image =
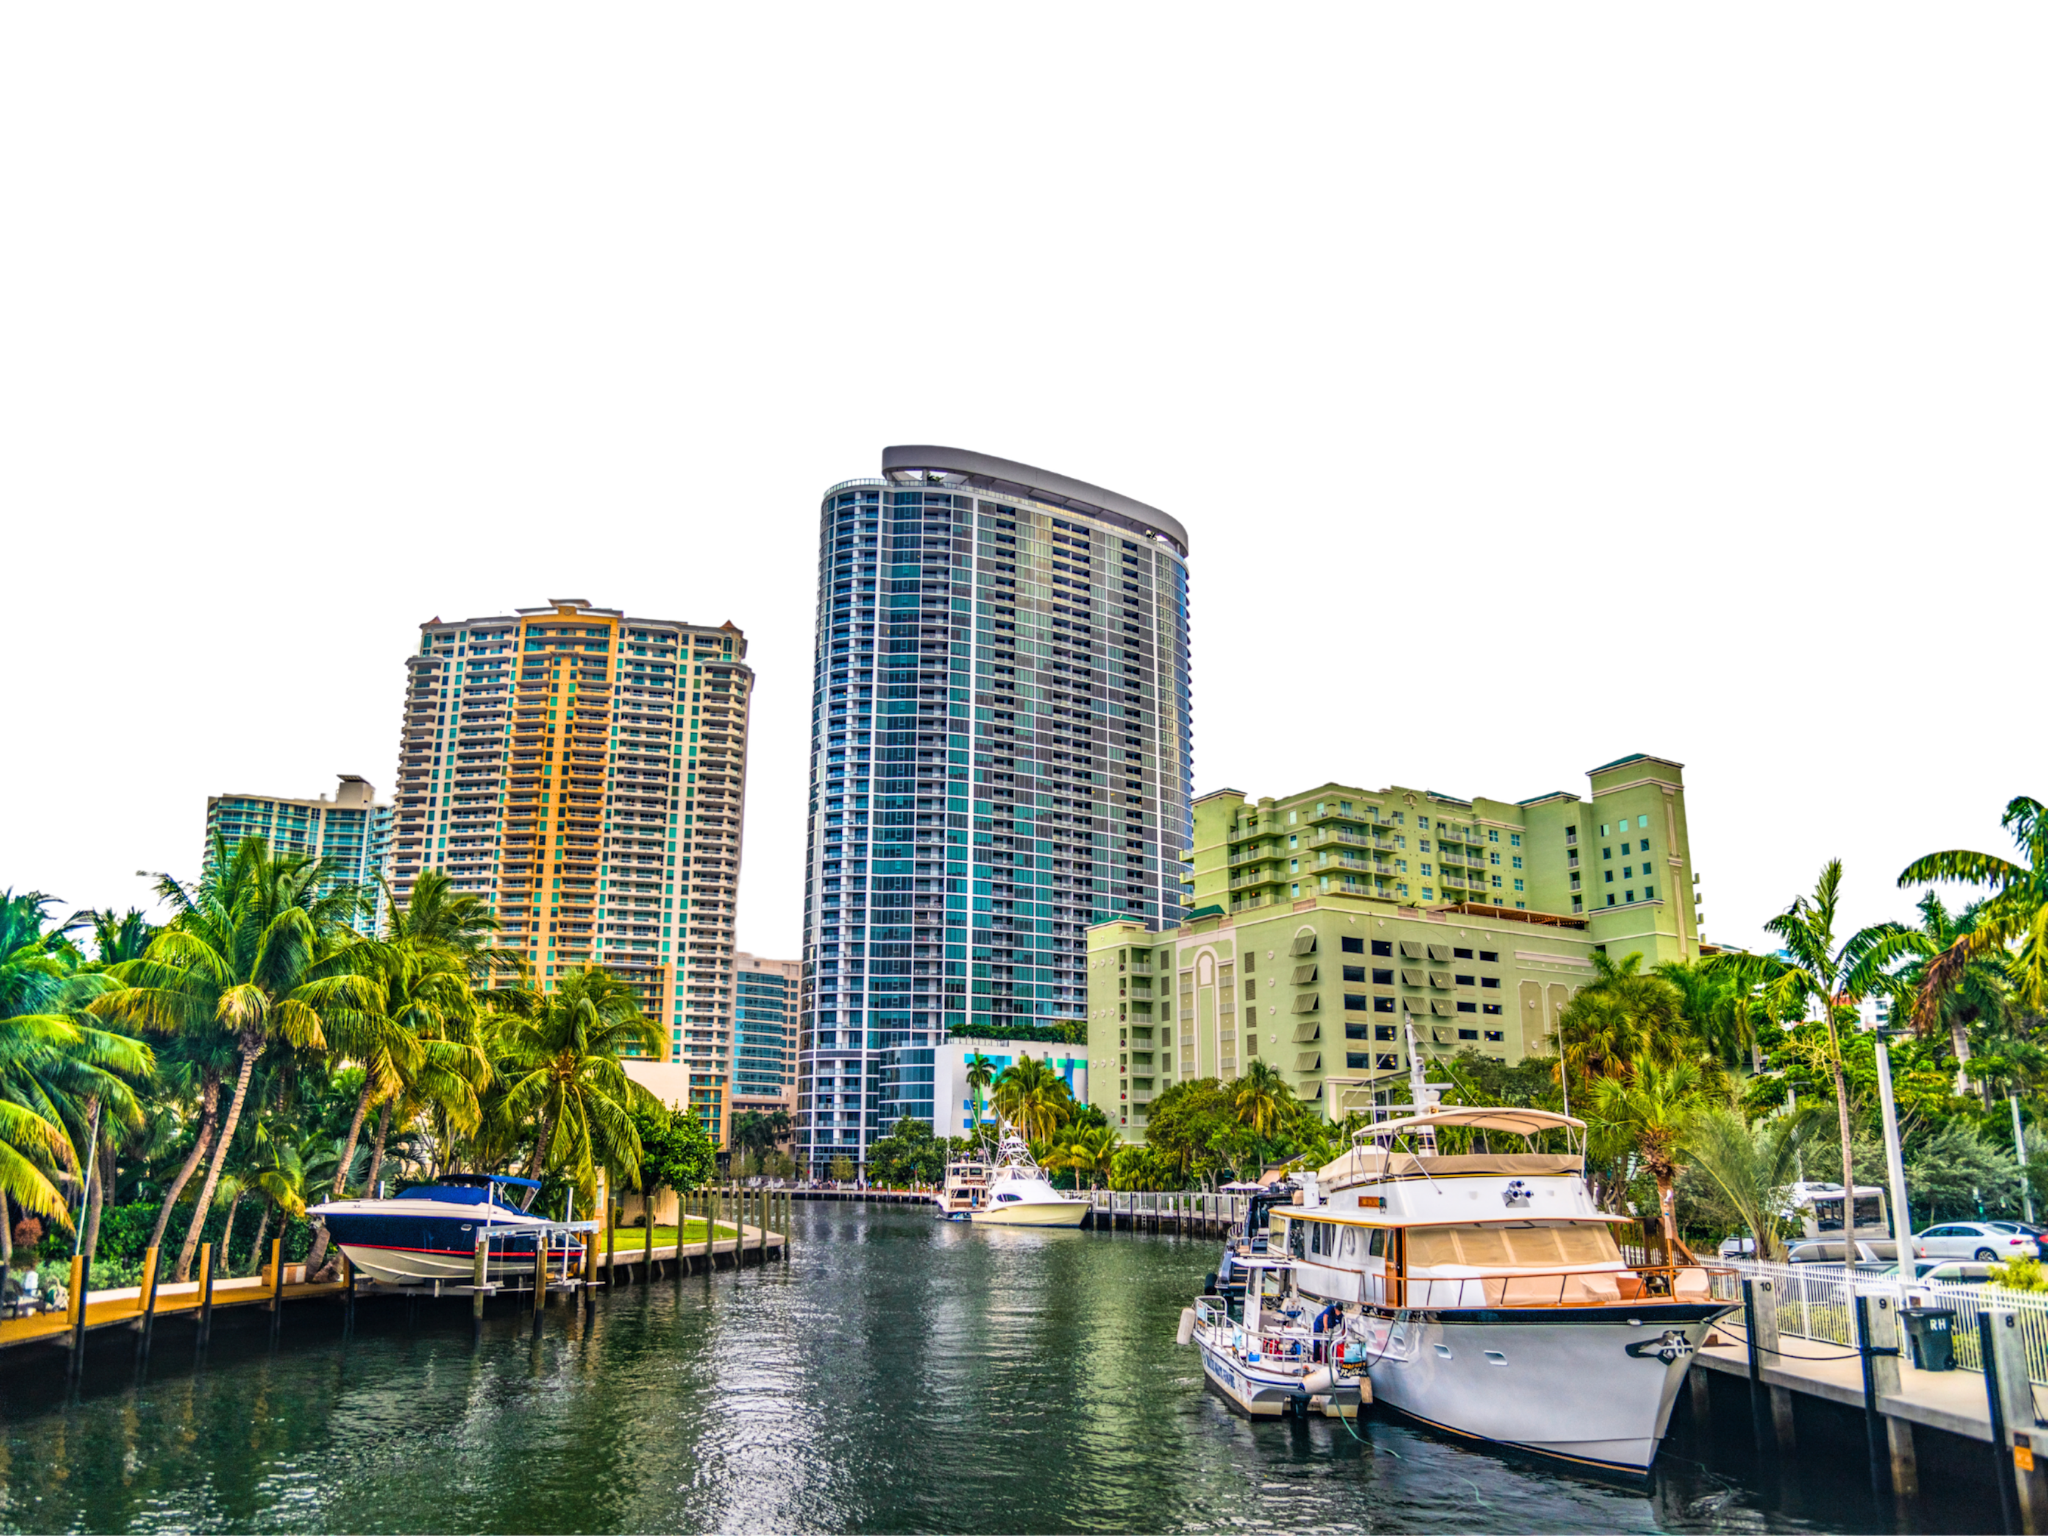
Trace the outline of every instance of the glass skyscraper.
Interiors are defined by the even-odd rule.
[[[1175,519],[1124,496],[1028,466],[947,447],[885,448],[882,478],[844,482],[824,494],[821,525],[802,991],[799,1015],[797,1157],[821,1172],[839,1155],[864,1164],[867,1146],[906,1114],[934,1121],[934,1048],[955,1031],[994,1033],[1036,1024],[1086,1038],[1086,929],[1112,917],[1156,927],[1182,919],[1181,855],[1192,829],[1187,537]]]

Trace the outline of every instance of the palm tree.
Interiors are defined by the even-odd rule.
[[[406,911],[399,910],[392,919],[393,936],[376,958],[376,977],[382,988],[381,1005],[346,1042],[347,1053],[362,1061],[365,1075],[338,1160],[332,1198],[342,1198],[366,1116],[373,1104],[381,1107],[367,1179],[373,1191],[394,1111],[400,1100],[451,1099],[465,1128],[474,1128],[477,1116],[476,1086],[488,1080],[489,1065],[476,1041],[477,1010],[466,958],[407,932]],[[329,1239],[324,1226],[316,1236],[308,1266],[316,1270],[324,1259]]]
[[[1799,896],[1786,911],[1764,925],[1784,946],[1777,957],[1758,957],[1766,1000],[1778,1018],[1799,1018],[1817,1010],[1825,1027],[1826,1062],[1835,1093],[1843,1161],[1843,1184],[1852,1214],[1855,1195],[1851,1118],[1839,1028],[1854,1019],[1860,1001],[1880,985],[1891,964],[1909,951],[1910,934],[1894,922],[1864,928],[1839,943],[1835,936],[1842,872],[1840,859],[1825,864],[1812,896]]]
[[[1093,1176],[1108,1177],[1116,1154],[1123,1144],[1115,1130],[1106,1126],[1071,1126],[1065,1130],[1056,1148],[1056,1166],[1070,1168],[1081,1174]]]
[[[496,1111],[514,1126],[533,1116],[535,1127],[526,1171],[531,1178],[564,1171],[581,1189],[592,1191],[599,1165],[633,1176],[639,1165],[639,1141],[630,1116],[635,1106],[659,1110],[655,1096],[628,1078],[618,1058],[632,1047],[649,1056],[663,1052],[667,1043],[659,1025],[640,1013],[636,991],[601,969],[590,968],[563,976],[553,991],[508,990],[493,995],[504,1005],[493,1030],[494,1066],[504,1089]]]
[[[1959,1097],[1970,1092],[1971,1026],[1996,1024],[2006,1015],[2007,978],[2002,955],[1987,951],[1971,951],[1967,941],[1976,928],[1981,905],[1973,905],[1952,916],[1935,891],[1925,890],[1917,906],[1922,918],[1918,927],[1906,930],[1908,962],[1884,981],[1897,1012],[1911,1019],[1918,1034],[1946,1033],[1956,1065],[1954,1090]],[[1929,989],[1929,973],[1945,966],[1947,972],[1942,985]],[[1987,1110],[1990,1106],[1988,1082],[1982,1085]]]
[[[201,880],[190,886],[168,875],[157,876],[157,893],[176,913],[142,958],[118,968],[126,989],[95,1000],[94,1009],[139,1027],[170,1034],[220,1032],[234,1038],[237,1077],[179,1256],[175,1279],[184,1282],[239,1122],[258,1060],[275,1042],[311,1051],[326,1051],[328,1027],[361,1033],[381,1011],[382,997],[374,979],[361,973],[376,949],[346,927],[360,900],[352,890],[321,895],[318,886],[329,872],[325,861],[295,856],[273,857],[262,837],[246,838],[230,857],[224,839],[219,837]]]
[[[1247,1062],[1243,1072],[1231,1088],[1232,1103],[1240,1122],[1248,1125],[1260,1136],[1266,1136],[1282,1122],[1298,1101],[1282,1074],[1262,1058],[1254,1058]]]
[[[1744,985],[1740,975],[1714,964],[1715,956],[1696,964],[1673,960],[1657,966],[1651,974],[1671,985],[1678,994],[1680,1015],[1703,1056],[1731,1066],[1746,1062],[1753,1073],[1763,1070],[1755,1021],[1759,1008],[1753,989]]]
[[[1067,1121],[1073,1110],[1072,1094],[1063,1078],[1044,1061],[1025,1054],[1006,1067],[994,1083],[996,1108],[1018,1127],[1027,1142],[1045,1137]]]
[[[1661,1224],[1668,1254],[1677,1235],[1673,1203],[1675,1184],[1680,1168],[1677,1161],[1678,1141],[1698,1104],[1703,1075],[1695,1064],[1682,1060],[1666,1065],[1644,1060],[1629,1077],[1596,1078],[1593,1087],[1593,1112],[1632,1139],[1642,1167],[1654,1178],[1658,1193]]]
[[[1736,1106],[1707,1104],[1698,1110],[1684,1126],[1679,1144],[1687,1159],[1714,1185],[1752,1233],[1757,1258],[1776,1262],[1784,1257],[1778,1222],[1786,1188],[1795,1178],[1802,1135],[1815,1113],[1811,1108],[1774,1114],[1752,1126]]]
[[[117,1126],[140,1126],[143,1116],[129,1083],[146,1081],[154,1067],[150,1051],[137,1040],[88,1025],[86,1009],[119,988],[110,976],[79,972],[81,958],[66,936],[82,919],[47,928],[47,896],[0,893],[0,1101],[8,1110],[0,1119],[0,1185],[26,1209],[71,1223],[67,1199],[57,1193],[54,1180],[61,1179],[84,1192],[87,1253],[91,1253],[109,1175],[103,1150],[115,1140]],[[11,1261],[11,1230],[0,1234],[0,1265]],[[10,1226],[0,1209],[0,1227]]]
[[[1641,971],[1642,955],[1634,952],[1617,962],[1597,949],[1591,956],[1596,977],[1573,997],[1561,1014],[1557,1034],[1561,1073],[1590,1078],[1627,1076],[1639,1062],[1669,1064],[1688,1055],[1682,995],[1668,979]]]
[[[1948,947],[1925,968],[1914,1022],[1924,1030],[1937,1026],[1940,998],[1961,986],[1969,960],[1995,957],[2003,963],[2017,1002],[2032,1014],[2048,1013],[2048,806],[2024,795],[2009,802],[2001,819],[2026,862],[2016,862],[1966,850],[1950,850],[1926,855],[1900,872],[1900,887],[1926,882],[1951,882],[1992,888],[1991,894],[1975,906],[1975,925],[1955,937]]]
[[[265,1259],[264,1246],[273,1214],[287,1221],[304,1218],[305,1210],[305,1169],[298,1148],[270,1133],[270,1128],[259,1122],[250,1151],[241,1168],[244,1189],[256,1193],[263,1201],[262,1215],[253,1244],[253,1265],[259,1269]],[[309,1266],[318,1265],[316,1259],[309,1261]]]
[[[971,1098],[973,1134],[979,1135],[983,1121],[982,1106],[986,1095],[996,1075],[995,1063],[977,1050],[966,1057],[966,1082]]]

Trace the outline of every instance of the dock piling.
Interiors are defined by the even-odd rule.
[[[534,1274],[532,1325],[534,1336],[538,1337],[542,1329],[548,1278],[548,1253],[546,1236],[542,1235],[536,1239],[536,1262]]]
[[[214,1253],[211,1243],[202,1243],[199,1248],[200,1282],[199,1320],[195,1343],[195,1362],[203,1362],[209,1342],[214,1290]]]
[[[1998,1319],[2002,1316],[2009,1321],[2011,1314],[1987,1309],[1978,1313],[1980,1352],[1985,1381],[1990,1421],[1993,1480],[1999,1495],[2002,1530],[2012,1536],[2021,1530],[2017,1504],[2016,1474],[2011,1437],[2008,1432],[2005,1409],[2006,1394],[2002,1387],[2007,1365],[1997,1346]]]
[[[1759,1456],[1766,1454],[1769,1444],[1766,1428],[1767,1413],[1761,1371],[1759,1309],[1756,1293],[1757,1280],[1747,1276],[1742,1279],[1743,1307],[1749,1395],[1754,1445]]]
[[[71,1354],[67,1364],[67,1379],[74,1390],[82,1380],[82,1372],[91,1263],[89,1255],[77,1254],[71,1259],[68,1317],[71,1327]]]
[[[2001,1484],[2010,1483],[2015,1502],[2016,1529],[2029,1533],[2048,1531],[2048,1466],[2037,1465],[2035,1428],[2038,1422],[2024,1341],[2018,1325],[2018,1313],[2003,1309],[1988,1309],[1979,1319],[1989,1319],[1990,1339],[1982,1339],[1984,1323],[1980,1321],[1980,1340],[1985,1346],[1987,1393],[1991,1395],[1994,1441],[2001,1465]]]
[[[141,1321],[138,1336],[136,1360],[136,1374],[138,1382],[146,1378],[153,1337],[153,1329],[157,1306],[159,1248],[152,1246],[145,1250],[140,1280],[142,1291],[140,1301]]]
[[[487,1227],[478,1229],[476,1236],[472,1276],[472,1321],[473,1343],[481,1342],[487,1284],[489,1231]]]
[[[1880,1413],[1876,1362],[1884,1348],[1874,1336],[1870,1296],[1858,1295],[1853,1298],[1855,1332],[1861,1368],[1867,1456],[1873,1496],[1881,1510],[1891,1490],[1883,1417]],[[1889,1351],[1896,1371],[1896,1347]]]
[[[1781,1298],[1777,1288],[1778,1282],[1770,1278],[1759,1278],[1755,1327],[1760,1363],[1767,1363],[1782,1358],[1778,1305]],[[1764,1382],[1776,1451],[1782,1456],[1790,1456],[1797,1451],[1792,1395],[1788,1387]]]
[[[271,1261],[271,1295],[269,1303],[270,1321],[269,1330],[271,1347],[275,1348],[279,1340],[281,1325],[284,1277],[284,1262],[282,1256],[282,1237],[272,1240]]]

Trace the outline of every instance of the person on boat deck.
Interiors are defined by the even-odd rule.
[[[1312,1325],[1312,1333],[1317,1336],[1313,1357],[1319,1362],[1325,1358],[1326,1344],[1322,1336],[1341,1326],[1341,1309],[1337,1303],[1331,1302],[1316,1317]]]

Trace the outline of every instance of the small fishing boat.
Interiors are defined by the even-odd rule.
[[[1328,1417],[1355,1417],[1362,1403],[1373,1401],[1363,1348],[1344,1335],[1338,1309],[1325,1308],[1319,1317],[1293,1286],[1293,1264],[1288,1259],[1262,1256],[1244,1260],[1236,1267],[1243,1285],[1241,1306],[1220,1295],[1204,1296],[1183,1313],[1180,1343],[1194,1342],[1201,1354],[1206,1378],[1238,1409],[1253,1418],[1318,1413]],[[1325,1331],[1315,1327],[1318,1320],[1333,1324]]]
[[[486,1278],[494,1281],[506,1274],[532,1274],[544,1242],[550,1263],[564,1263],[580,1243],[576,1233],[595,1228],[595,1223],[556,1222],[529,1213],[503,1192],[509,1187],[526,1190],[528,1203],[540,1187],[537,1181],[505,1175],[445,1174],[430,1183],[405,1188],[396,1198],[340,1200],[310,1207],[307,1214],[320,1218],[354,1268],[377,1281],[399,1285],[472,1280],[480,1235],[487,1247]]]
[[[1090,1212],[1089,1202],[1056,1192],[1033,1159],[1022,1137],[1005,1123],[983,1200],[965,1214],[973,1224],[1046,1227],[1079,1227]]]

